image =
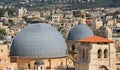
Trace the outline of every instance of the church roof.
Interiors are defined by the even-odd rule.
[[[21,30],[19,34],[18,32],[18,36],[17,34],[16,37],[13,39],[12,44],[10,50],[10,56],[13,57],[17,57],[32,58],[54,58],[63,57],[67,56],[67,51],[66,53],[67,47],[65,41],[63,37],[60,33],[60,32],[57,31],[57,29],[47,24],[43,23],[37,23],[35,24],[30,24]]]
[[[68,35],[67,41],[68,40],[78,40],[92,36],[94,36],[93,31],[85,24],[79,23],[79,24],[73,27],[70,31]]]
[[[84,38],[77,41],[78,42],[89,42],[94,43],[101,42],[102,43],[103,42],[112,43],[113,41],[109,39],[103,37],[97,36],[93,36],[85,38]]]

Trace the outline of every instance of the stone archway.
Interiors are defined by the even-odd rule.
[[[98,70],[110,70],[105,66],[100,66]]]

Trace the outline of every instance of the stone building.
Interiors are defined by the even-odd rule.
[[[78,21],[74,20],[76,19],[71,19],[67,20],[69,19],[65,19],[60,22],[49,22],[47,23],[57,28],[58,31],[63,35],[64,39],[67,39],[68,34],[71,28],[72,28],[78,24]]]
[[[72,19],[73,17],[73,12],[69,11],[64,11],[64,18],[67,19]]]
[[[97,36],[92,36],[90,37],[81,39],[77,41],[78,45],[77,55],[78,55],[77,59],[76,68],[74,69],[79,70],[94,70],[92,69],[97,70],[117,70],[116,65],[116,50],[114,46],[113,45],[113,41],[106,38],[101,37]]]
[[[94,30],[95,35],[104,37],[110,39],[112,39],[114,34],[113,33],[112,29],[110,27],[106,26],[104,26],[100,27],[98,30],[97,28],[95,32]]]
[[[31,18],[36,19],[40,19],[41,17],[40,12],[38,11],[32,11],[34,12],[29,12],[25,15],[28,19]]]
[[[120,52],[117,52],[116,55],[117,59],[116,60],[117,64],[116,62],[117,68],[117,70],[120,70]]]
[[[106,24],[109,26],[114,26],[116,24],[116,20],[114,19],[110,19],[106,21],[108,22]]]
[[[57,22],[61,22],[59,21],[63,20],[63,15],[61,14],[52,14],[52,21]]]
[[[27,9],[22,7],[19,9],[18,10],[18,18],[21,19],[22,19],[23,16],[26,15],[27,11]]]
[[[98,18],[96,18],[93,20],[93,24],[92,22],[91,27],[94,29],[92,30],[99,29],[102,25],[103,27],[103,24],[102,19]]]
[[[113,18],[113,16],[106,16],[104,17],[103,18],[103,23],[109,26],[114,26],[116,23],[116,19]]]
[[[1,44],[0,42],[0,70],[15,70],[17,68],[17,64],[16,63],[12,63],[10,62],[9,51],[9,46],[5,44]]]

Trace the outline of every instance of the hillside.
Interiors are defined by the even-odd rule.
[[[88,2],[82,3],[78,2],[76,3],[72,3],[72,5],[68,7],[81,8],[87,8],[100,7],[120,7],[120,0],[97,0],[94,2]]]
[[[29,4],[31,5],[32,2],[35,6],[36,7],[42,7],[46,5],[49,7],[48,5],[57,5],[57,6],[61,4],[66,4],[68,5],[64,7],[72,9],[83,8],[87,8],[100,7],[120,7],[120,0],[96,0],[93,2],[87,2],[87,0],[84,0],[84,4],[83,2],[79,2],[78,0],[72,0],[66,1],[62,3],[61,2],[59,3],[59,0],[57,0],[58,2],[53,2],[55,1],[51,2],[50,0],[43,1],[45,0],[42,1],[38,0],[30,0],[30,3],[28,4],[25,5],[29,6]],[[15,0],[17,1],[12,0],[8,0],[7,3],[12,3],[13,5],[13,2],[15,6],[24,6],[22,5],[17,5],[21,2],[19,1],[27,1],[25,0]]]

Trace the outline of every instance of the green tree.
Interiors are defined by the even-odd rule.
[[[73,14],[75,17],[79,17],[84,18],[84,16],[82,12],[80,11],[74,11]]]
[[[11,16],[15,16],[16,10],[15,8],[8,8],[7,11],[8,11],[8,15]]]
[[[5,29],[0,29],[0,33],[1,35],[5,35],[6,33]]]
[[[3,17],[5,13],[5,10],[4,9],[0,9],[0,17]]]
[[[3,39],[3,35],[5,35],[6,34],[5,29],[0,29],[0,39]]]

